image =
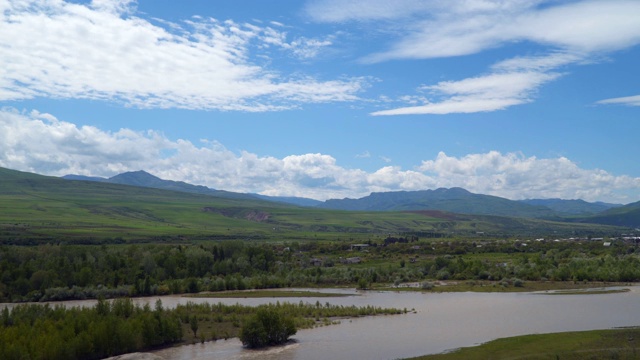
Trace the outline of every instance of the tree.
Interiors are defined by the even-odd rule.
[[[199,327],[197,318],[195,315],[191,317],[189,323],[190,321],[190,327],[194,334],[194,337],[196,337],[198,328]]]
[[[275,309],[267,307],[262,307],[244,323],[240,333],[240,339],[245,347],[256,348],[281,344],[286,342],[290,336],[295,334],[297,330],[292,319],[284,315]]]

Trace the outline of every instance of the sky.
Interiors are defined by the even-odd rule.
[[[163,179],[176,180],[223,190],[278,196],[296,196],[316,199],[359,198],[374,192],[462,187],[470,191],[513,199],[542,198],[580,199],[623,204],[640,201],[640,0],[561,1],[557,0],[276,0],[92,0],[0,0],[0,167],[55,176],[71,174],[110,177],[126,171],[144,170]]]

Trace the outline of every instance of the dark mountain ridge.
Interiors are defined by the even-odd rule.
[[[358,199],[327,200],[318,207],[331,209],[369,211],[404,211],[427,210],[438,210],[456,213],[465,214],[491,215],[535,218],[552,217],[556,215],[552,210],[546,207],[531,205],[494,196],[471,193],[464,189],[455,187],[453,188],[440,188],[435,190],[403,191],[377,193]]]
[[[534,199],[518,200],[520,202],[536,206],[543,206],[563,215],[593,215],[607,210],[613,208],[623,206],[620,204],[613,204],[601,202],[589,202],[579,199],[566,200],[557,198],[555,199]]]
[[[301,206],[314,206],[321,202],[311,199],[292,197],[277,197],[254,194],[240,193],[214,189],[200,185],[194,185],[180,181],[164,180],[140,169],[139,171],[121,173],[110,178],[92,177],[77,175],[66,175],[61,178],[71,180],[92,181],[143,187],[207,195],[233,199],[262,200],[291,204]]]

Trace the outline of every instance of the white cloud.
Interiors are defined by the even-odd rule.
[[[549,159],[540,159],[514,153],[502,154],[495,151],[483,154],[471,154],[461,157],[451,157],[442,152],[433,160],[424,161],[418,170],[437,176],[437,181],[441,186],[448,187],[459,186],[473,192],[488,194],[514,199],[537,198],[557,198],[572,199],[579,198],[589,201],[605,199],[611,201],[626,201],[630,200],[621,194],[625,191],[634,192],[640,187],[640,179],[627,176],[615,176],[599,169],[582,169],[575,163],[564,157]]]
[[[312,2],[306,8],[308,14],[316,21],[327,22],[390,20],[403,21],[405,35],[388,50],[369,56],[365,61],[376,62],[393,59],[445,57],[467,55],[514,42],[529,41],[563,50],[586,52],[618,50],[638,44],[640,40],[640,23],[636,20],[640,10],[640,3],[633,0],[600,0],[563,2],[538,0],[524,1],[482,0],[463,0],[426,2],[409,0],[392,2],[379,0],[374,1],[352,0],[339,1],[329,0]]]
[[[632,106],[640,106],[640,95],[636,95],[634,96],[622,97],[616,98],[606,99],[598,101],[597,104],[614,104]]]
[[[245,152],[236,153],[228,150],[221,143],[206,140],[198,145],[186,140],[171,140],[156,131],[137,132],[125,128],[111,133],[92,126],[78,126],[39,112],[22,113],[11,109],[2,109],[0,113],[0,166],[25,171],[58,176],[73,174],[109,177],[125,171],[145,170],[164,179],[177,180],[224,190],[287,196],[300,196],[321,199],[365,196],[375,191],[422,190],[443,187],[463,187],[472,192],[490,194],[514,199],[531,198],[582,198],[589,201],[631,202],[637,200],[640,179],[627,176],[616,176],[600,169],[583,169],[567,158],[540,159],[519,154],[492,152],[455,157],[440,153],[435,159],[423,161],[421,165],[411,170],[404,170],[396,166],[386,166],[372,172],[341,167],[333,156],[325,154],[304,154],[287,156],[282,159]]]
[[[316,55],[320,49],[331,44],[330,39],[310,39],[302,37],[287,42],[287,34],[271,28],[212,19],[194,18],[181,24],[167,24],[161,21],[156,25],[134,14],[134,2],[126,0],[95,0],[88,6],[60,1],[12,1],[3,2],[0,25],[0,100],[14,100],[41,97],[89,99],[115,101],[142,108],[168,108],[264,111],[292,108],[310,102],[353,101],[366,84],[366,78],[350,78],[328,81],[302,76],[291,77],[262,68],[251,62],[252,53],[270,45],[291,52],[295,57],[307,59]]]
[[[444,81],[435,85],[425,86],[421,90],[426,90],[440,97],[444,97],[444,100],[420,105],[373,112],[372,115],[442,114],[459,113],[470,113],[502,110],[511,106],[530,102],[532,93],[544,84],[557,78],[560,74],[529,71],[520,72],[495,73],[484,76],[464,79],[459,81]]]
[[[447,81],[424,87],[436,95],[437,99],[426,99],[419,104],[374,112],[373,115],[428,114],[470,113],[501,110],[532,101],[532,94],[545,84],[558,78],[557,69],[564,66],[588,62],[602,54],[631,47],[640,43],[640,2],[631,0],[595,0],[563,2],[548,0],[513,1],[493,0],[416,1],[406,0],[392,2],[379,0],[318,0],[309,3],[306,9],[308,15],[317,22],[338,22],[355,21],[366,22],[373,28],[387,28],[396,37],[388,49],[365,56],[362,60],[366,64],[401,59],[425,59],[471,55],[490,49],[526,42],[534,43],[541,47],[542,56],[519,56],[496,63],[488,74],[455,81]],[[477,91],[469,91],[471,86],[475,86]]]

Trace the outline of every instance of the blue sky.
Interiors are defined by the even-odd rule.
[[[225,190],[321,199],[365,196],[374,191],[420,190],[459,186],[475,192],[512,198],[558,198],[627,203],[640,200],[639,134],[640,130],[640,1],[604,0],[600,1],[488,0],[431,1],[331,0],[288,1],[128,0],[65,1],[0,0],[0,166],[50,175],[78,174],[109,177],[125,171],[144,170],[165,179],[179,180]]]

